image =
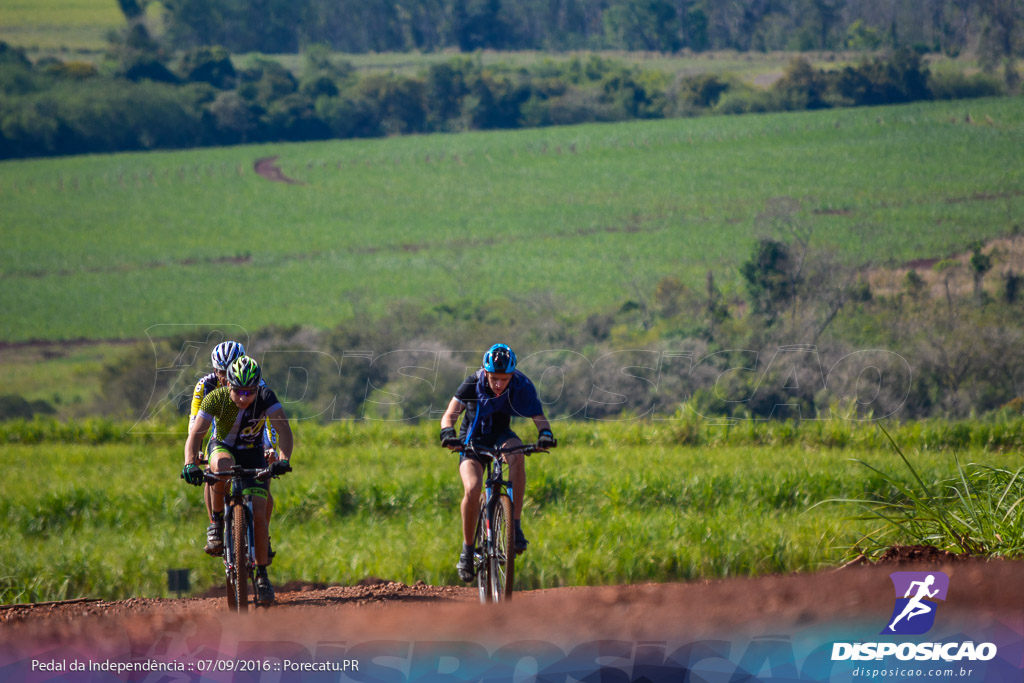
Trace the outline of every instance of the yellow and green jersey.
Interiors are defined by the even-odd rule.
[[[220,389],[228,390],[228,387],[219,385],[219,379],[215,373],[211,373],[198,380],[193,393],[190,409],[189,428],[201,410],[203,403],[207,397]],[[263,430],[263,448],[276,448],[278,439],[276,431],[267,420],[262,420]],[[218,435],[219,428],[224,422],[209,412],[203,416],[213,421],[211,432],[213,438],[223,441]],[[276,397],[263,380],[260,380],[258,390],[257,399],[250,407],[255,406],[264,389],[274,396],[274,402],[280,407]],[[224,394],[227,398],[227,402],[234,408],[236,414],[231,417],[232,423],[238,417],[236,408],[225,390]],[[256,446],[244,445],[240,447],[254,447]],[[248,444],[250,440],[246,439],[244,443]]]

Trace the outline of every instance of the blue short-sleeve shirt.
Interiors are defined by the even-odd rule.
[[[466,414],[461,424],[459,438],[464,443],[468,443],[478,437],[501,433],[510,429],[511,417],[532,417],[543,414],[543,407],[532,382],[520,371],[515,371],[506,390],[496,398],[487,383],[486,372],[482,369],[465,379],[456,391],[455,396],[466,408]]]

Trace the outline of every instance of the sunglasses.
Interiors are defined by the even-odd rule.
[[[243,397],[248,396],[255,393],[257,389],[244,389],[236,387],[232,387],[231,390],[235,392],[239,396]]]

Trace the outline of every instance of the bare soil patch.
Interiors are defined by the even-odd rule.
[[[254,171],[259,175],[271,181],[289,184],[305,184],[300,181],[289,177],[285,175],[276,163],[278,156],[274,156],[257,159],[254,164]]]
[[[973,272],[970,263],[972,252],[966,251],[942,257],[931,256],[914,259],[894,268],[880,268],[869,271],[867,277],[872,291],[884,295],[892,295],[906,290],[907,274],[913,270],[924,283],[923,293],[930,298],[944,298],[947,294],[947,286],[950,295],[961,297],[972,295],[974,290]],[[981,251],[991,257],[993,266],[983,278],[982,288],[991,296],[999,296],[1005,273],[1024,274],[1024,234],[990,240]],[[941,263],[942,267],[937,270],[936,265]]]

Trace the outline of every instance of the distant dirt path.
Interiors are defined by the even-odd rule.
[[[279,156],[273,156],[257,159],[254,164],[254,169],[257,174],[271,181],[289,184],[304,184],[301,181],[285,176],[276,162]]]

